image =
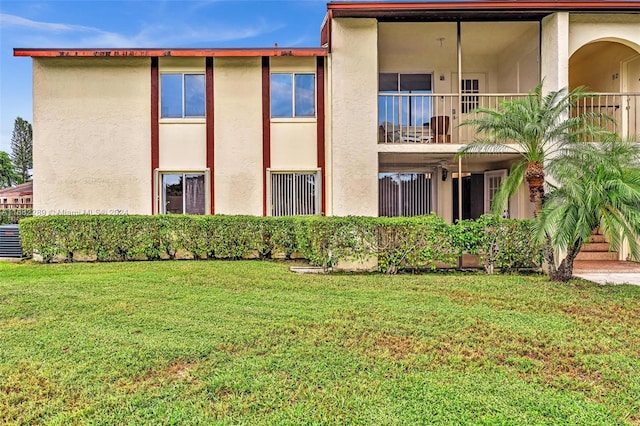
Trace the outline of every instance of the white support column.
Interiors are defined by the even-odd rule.
[[[568,86],[569,43],[569,16],[568,12],[558,12],[544,18],[542,22],[541,63],[541,76],[544,80],[543,92],[546,93],[564,88]]]
[[[569,16],[568,12],[558,12],[544,18],[542,22],[541,53],[541,76],[544,82],[543,90],[543,94],[559,90],[564,88],[568,88],[569,78]],[[556,250],[555,257],[556,267],[559,266],[560,260],[566,256],[566,251]]]
[[[353,215],[378,216],[378,148],[377,144],[378,130],[377,116],[378,112],[378,34],[377,21],[373,19],[340,18],[332,20],[332,55],[331,62],[330,115],[328,120],[331,124],[331,179],[332,209],[331,214],[338,216]]]

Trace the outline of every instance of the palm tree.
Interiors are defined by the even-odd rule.
[[[583,140],[587,137],[596,137],[604,134],[606,130],[591,124],[600,120],[611,120],[607,116],[592,112],[569,115],[570,108],[575,102],[588,96],[580,87],[569,92],[564,89],[543,95],[541,82],[527,97],[501,102],[499,109],[479,108],[474,111],[478,117],[465,121],[462,125],[476,126],[477,134],[473,142],[462,149],[459,155],[475,153],[516,153],[520,157],[512,166],[509,174],[494,197],[492,208],[493,213],[503,212],[506,207],[509,197],[515,193],[525,180],[528,184],[530,201],[534,204],[534,211],[536,215],[542,210],[545,188],[545,165],[554,160],[563,149],[570,144]]]
[[[550,280],[565,282],[571,278],[573,270],[573,262],[580,250],[584,241],[588,240],[593,231],[598,228],[607,236],[611,245],[615,250],[619,250],[625,241],[629,244],[630,258],[640,261],[640,144],[632,141],[617,141],[613,140],[597,144],[578,144],[570,147],[563,152],[562,161],[554,162],[549,168],[557,184],[547,196],[542,210],[537,221],[537,237],[543,241],[547,239],[556,250],[567,253],[558,266],[550,271]]]

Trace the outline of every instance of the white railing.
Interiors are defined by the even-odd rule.
[[[624,138],[629,138],[640,134],[640,93],[594,93],[576,103],[572,109],[572,114],[583,113],[593,113],[604,116],[593,119],[593,123],[615,133]],[[611,117],[613,121],[603,117]]]
[[[0,209],[31,209],[33,205],[31,204],[33,203],[0,203]]]
[[[378,143],[468,143],[473,140],[474,130],[467,126],[458,127],[460,122],[473,118],[475,109],[479,107],[496,108],[504,101],[526,96],[522,94],[465,94],[460,97],[456,94],[379,94],[379,116]]]
[[[458,143],[463,144],[472,142],[477,133],[473,126],[458,126],[463,122],[475,118],[477,107],[499,109],[502,102],[524,97],[528,94],[510,94],[464,94],[460,97],[456,94],[379,94],[378,101],[378,143]],[[615,121],[600,119],[596,123],[624,137],[640,134],[640,93],[597,93],[582,100],[571,111],[585,111],[598,112],[611,116]]]

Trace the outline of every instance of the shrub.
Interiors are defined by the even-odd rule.
[[[460,221],[453,225],[434,215],[408,218],[336,217],[284,217],[159,215],[155,216],[49,216],[28,218],[20,221],[23,252],[40,254],[44,262],[77,260],[82,256],[99,261],[116,261],[191,258],[199,259],[288,258],[295,254],[309,260],[312,264],[328,268],[340,261],[361,260],[372,256],[377,257],[379,270],[388,273],[395,273],[402,270],[416,270],[455,266],[458,257],[464,253],[479,254],[489,274],[496,269],[508,270],[536,265],[540,258],[540,248],[531,243],[532,224],[528,221],[508,220],[485,216],[476,221]]]
[[[412,218],[381,218],[377,219],[378,241],[378,260],[380,270],[389,273],[394,273],[403,269],[435,269],[439,266],[454,266],[461,251],[456,244],[455,228],[437,216],[432,215]]]
[[[464,252],[479,255],[487,273],[491,274],[497,269],[508,271],[523,268],[536,268],[542,263],[542,246],[536,243],[533,237],[533,221],[527,220],[504,219],[490,215],[484,215],[476,220],[464,220],[456,222],[456,244]]]
[[[19,220],[27,217],[31,217],[33,214],[33,209],[15,209],[0,209],[0,225],[11,224],[18,224]]]

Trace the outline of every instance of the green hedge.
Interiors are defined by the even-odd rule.
[[[331,217],[284,217],[159,215],[155,216],[48,216],[28,218],[19,222],[24,253],[37,253],[44,262],[84,260],[116,261],[190,258],[200,259],[283,258],[295,257],[308,259],[314,265],[330,267],[341,261],[361,260],[377,256],[379,271],[390,273],[405,270],[434,269],[438,267],[454,267],[462,253],[479,254],[489,273],[496,269],[511,269],[537,266],[540,261],[540,248],[531,243],[532,225],[529,221],[507,220],[487,216],[475,221],[460,221],[453,225],[434,215],[410,218]]]
[[[484,215],[476,220],[470,220],[458,221],[454,226],[458,229],[454,232],[455,244],[462,252],[479,255],[485,269],[490,275],[497,269],[507,271],[524,268],[536,268],[542,264],[542,246],[533,240],[534,222],[530,220],[503,219],[489,215]]]
[[[13,209],[0,209],[0,225],[11,224],[18,224],[21,219],[33,216],[32,209],[17,209],[11,208]]]

